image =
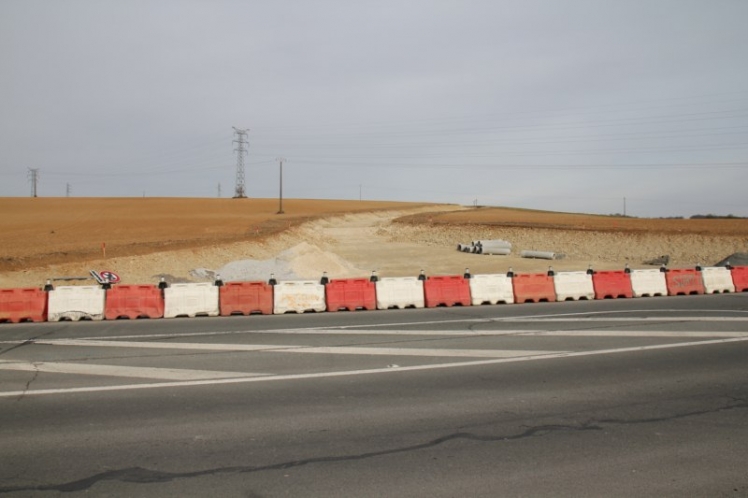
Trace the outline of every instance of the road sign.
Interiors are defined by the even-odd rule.
[[[103,271],[99,273],[101,277],[101,278],[110,283],[119,283],[120,281],[120,277],[116,273],[109,271]]]

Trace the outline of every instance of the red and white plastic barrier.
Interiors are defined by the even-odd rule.
[[[100,287],[96,286],[60,286],[48,292],[48,322],[67,320],[73,321],[86,320],[96,321],[104,319],[106,291]]]
[[[730,270],[725,267],[703,267],[701,271],[704,286],[706,294],[723,293],[730,293],[735,292],[735,288]]]
[[[647,269],[645,270],[632,270],[630,274],[633,293],[633,297],[644,297],[667,296],[668,294],[665,276],[665,272],[661,269]]]
[[[317,312],[322,312],[326,310],[325,291],[325,286],[316,281],[280,281],[274,287],[274,314]]]
[[[164,315],[165,318],[206,316],[214,317],[219,315],[219,288],[211,283],[175,283],[164,289],[165,306]]]
[[[591,270],[584,272],[558,272],[553,276],[555,291],[557,297],[557,301],[578,300],[593,300],[595,296]]]
[[[510,276],[503,274],[479,274],[471,276],[469,281],[471,298],[472,305],[492,304],[493,305],[501,303],[506,304],[514,304],[514,295],[512,281]]]
[[[369,279],[360,278],[314,281],[255,282],[205,283],[142,285],[62,286],[54,289],[49,283],[44,289],[0,289],[0,322],[79,320],[94,320],[128,318],[188,317],[262,313],[267,314],[297,313],[348,310],[361,310],[542,302],[679,295],[748,291],[748,266],[736,267],[711,267],[691,269],[657,269],[612,271],[558,272],[518,274],[470,275],[468,271],[462,276],[413,277],[378,278],[374,275]]]

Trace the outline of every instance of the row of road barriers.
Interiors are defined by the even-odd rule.
[[[133,319],[292,313],[398,309],[449,306],[469,306],[560,301],[649,297],[742,292],[748,291],[748,266],[736,267],[699,267],[692,269],[660,269],[644,270],[555,272],[519,274],[501,274],[433,276],[377,278],[329,279],[298,281],[187,283],[149,285],[67,286],[44,288],[0,289],[0,322],[24,322]]]

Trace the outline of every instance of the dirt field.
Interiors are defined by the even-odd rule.
[[[242,279],[267,279],[270,272],[287,272],[294,278],[318,278],[325,270],[331,278],[366,277],[374,269],[382,276],[416,275],[421,268],[429,274],[460,274],[467,267],[474,273],[499,273],[507,271],[544,271],[550,264],[557,270],[585,270],[589,264],[597,269],[646,268],[642,262],[668,253],[671,267],[687,267],[699,264],[713,264],[733,252],[748,252],[748,220],[654,220],[566,214],[510,209],[475,209],[456,206],[348,201],[284,201],[284,215],[277,215],[278,200],[220,199],[178,199],[0,198],[0,288],[38,286],[49,278],[87,276],[90,269],[116,271],[125,283],[155,283],[162,276],[171,281],[209,281],[218,270],[227,272],[241,262]],[[459,253],[456,244],[497,237],[513,243],[512,256],[488,256]],[[566,259],[555,261],[521,259],[517,256],[524,249],[564,252]],[[101,249],[106,242],[106,256]]]
[[[433,215],[415,214],[401,220],[417,225],[427,222],[438,225],[454,226],[463,225],[479,225],[491,227],[514,228],[524,228],[611,232],[665,234],[690,234],[736,236],[748,236],[748,219],[652,219],[564,213],[506,208],[476,208]]]
[[[317,201],[285,200],[283,204],[284,215],[277,215],[279,205],[277,199],[111,198],[0,198],[0,271],[26,269],[50,264],[91,260],[102,256],[102,244],[105,244],[106,255],[111,258],[218,245],[241,241],[258,241],[313,219],[336,214],[419,206],[415,204],[387,202]]]

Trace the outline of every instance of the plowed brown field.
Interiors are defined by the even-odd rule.
[[[241,241],[258,241],[313,219],[347,213],[400,209],[420,206],[416,204],[390,202],[301,200],[286,200],[283,205],[284,215],[278,215],[278,199],[130,198],[0,198],[0,271],[15,270],[65,262],[86,261],[103,256],[102,244],[108,257],[140,255],[173,250],[218,245]]]
[[[332,279],[366,275],[375,269],[388,276],[415,275],[422,267],[430,274],[459,274],[467,266],[475,273],[543,270],[550,262],[518,258],[521,249],[552,251],[565,254],[566,259],[550,263],[558,270],[585,270],[589,264],[600,270],[643,266],[645,260],[669,254],[672,267],[711,264],[735,252],[748,252],[748,220],[670,220],[626,218],[492,208],[463,208],[456,206],[385,202],[285,200],[284,214],[279,216],[277,199],[84,198],[2,198],[0,208],[0,288],[38,286],[47,278],[87,275],[89,269],[116,271],[125,283],[148,283],[165,274],[183,281],[200,281],[191,270],[198,268],[217,269],[237,259],[268,260],[289,249],[296,260],[295,271],[299,277],[310,278],[333,269]],[[472,255],[456,251],[456,243],[497,237],[513,243],[513,255],[504,257]]]
[[[479,208],[462,211],[437,214],[418,214],[402,218],[402,222],[418,225],[428,222],[434,224],[451,226],[468,225],[481,225],[489,227],[548,229],[663,234],[690,234],[713,235],[744,236],[748,235],[748,219],[654,219],[605,216],[549,212],[508,208]]]

